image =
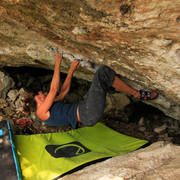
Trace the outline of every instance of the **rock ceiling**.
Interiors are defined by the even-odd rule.
[[[37,1],[33,0],[0,0],[0,66],[29,66],[40,67],[48,69],[53,69],[54,65],[54,57],[56,52],[62,52],[64,59],[62,65],[62,71],[67,72],[71,61],[75,58],[81,60],[81,67],[75,75],[78,77],[91,81],[94,73],[100,64],[105,64],[109,66],[117,72],[121,74],[130,85],[139,89],[153,89],[158,91],[160,95],[158,99],[148,103],[158,108],[168,115],[176,119],[180,120],[180,35],[180,4],[178,0],[171,1],[169,0],[162,0],[160,4],[158,0],[149,1],[137,0],[136,1],[130,0],[115,1],[107,0],[60,0],[41,0]]]

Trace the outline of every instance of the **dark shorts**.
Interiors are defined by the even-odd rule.
[[[92,126],[96,124],[101,118],[103,114],[105,106],[106,97],[107,91],[107,87],[112,86],[112,85],[114,81],[115,74],[116,74],[114,70],[110,69],[109,67],[104,65],[105,66],[101,66],[96,72],[92,83],[86,98],[84,101],[79,104],[79,113],[80,119],[83,125],[86,126]]]

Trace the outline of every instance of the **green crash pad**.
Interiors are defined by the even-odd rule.
[[[22,172],[23,180],[49,180],[54,179],[63,174],[75,168],[88,162],[107,157],[110,157],[128,153],[135,150],[143,145],[147,143],[147,141],[134,138],[121,134],[115,131],[100,123],[98,123],[92,127],[85,127],[74,130],[68,132],[58,133],[37,134],[31,135],[14,135],[15,145],[16,149]]]

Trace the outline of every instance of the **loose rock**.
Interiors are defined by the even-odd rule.
[[[154,129],[154,132],[159,133],[160,133],[165,130],[167,126],[166,125],[162,125],[162,126]]]

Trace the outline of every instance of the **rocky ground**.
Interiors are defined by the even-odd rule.
[[[32,68],[4,68],[0,70],[4,75],[9,77],[13,79],[13,83],[12,87],[8,91],[6,97],[0,99],[0,120],[5,119],[9,120],[12,130],[13,134],[30,134],[39,133],[58,132],[62,132],[67,131],[71,129],[70,127],[52,127],[48,126],[44,123],[37,119],[37,118],[33,112],[30,117],[26,117],[22,110],[22,105],[24,101],[27,89],[33,86],[41,86],[44,92],[48,91],[49,86],[52,76],[52,71]],[[109,108],[108,111],[105,110],[104,116],[101,122],[105,124],[115,130],[119,132],[124,134],[142,139],[146,139],[151,143],[158,141],[165,141],[172,142],[175,144],[180,144],[180,121],[175,120],[165,115],[157,109],[141,102],[135,102],[130,99],[129,103],[125,106],[117,111],[117,109],[113,107]],[[84,99],[89,88],[90,83],[86,81],[73,78],[70,94],[64,99],[68,102],[77,102]],[[32,124],[26,125],[25,127],[21,127],[17,122],[18,119],[22,119],[24,118],[29,118],[32,120]],[[121,95],[121,94],[113,89],[109,89],[108,96],[116,94]],[[66,75],[62,73],[61,77],[62,81],[65,79]],[[80,123],[78,127],[81,127]]]

